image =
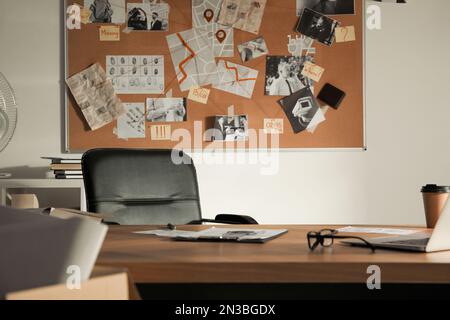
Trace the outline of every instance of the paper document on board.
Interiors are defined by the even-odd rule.
[[[359,233],[376,234],[380,234],[399,235],[410,235],[418,232],[419,231],[402,229],[386,228],[374,228],[358,227],[354,227],[348,226],[350,227],[345,227],[337,230],[338,232],[343,233]]]
[[[125,108],[121,101],[116,95],[112,83],[107,79],[106,74],[102,67],[97,63],[87,69],[73,76],[67,80],[67,84],[84,116],[91,129],[96,130],[112,122],[125,113]]]

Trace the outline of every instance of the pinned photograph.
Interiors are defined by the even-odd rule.
[[[310,88],[305,88],[301,90],[288,97],[283,98],[279,102],[291,124],[293,130],[296,134],[301,132],[307,129],[311,123],[319,109],[319,105]]]
[[[272,96],[288,96],[306,87],[313,87],[314,82],[310,79],[302,75],[302,73],[305,63],[313,61],[313,57],[309,56],[298,57],[288,56],[268,56],[266,63],[266,73],[265,94]]]
[[[84,0],[84,8],[88,9],[91,13],[90,17],[89,19],[91,23],[104,23],[123,24],[126,22],[125,11],[125,0]]]
[[[335,29],[339,26],[339,22],[330,18],[329,18],[322,14],[312,10],[305,8],[300,18],[300,20],[297,26],[296,31],[319,42],[328,46],[330,46],[333,44],[335,36]]]
[[[305,7],[306,8],[310,9],[325,15],[351,15],[355,14],[355,0],[296,0],[297,8],[297,16],[301,16],[302,13]]]
[[[215,119],[215,123],[214,127],[215,131],[214,136],[214,140],[221,141],[246,141],[248,138],[248,117],[244,115],[238,116],[217,116]]]
[[[165,3],[152,4],[150,3],[127,3],[127,25],[129,29],[136,31],[169,31],[169,13],[170,9],[169,4]]]
[[[240,45],[238,45],[238,50],[240,54],[241,58],[243,62],[247,62],[251,60],[255,59],[268,54],[268,49],[265,41],[263,37],[262,36],[258,38],[247,42]]]
[[[187,121],[187,100],[184,98],[147,98],[147,122],[182,122]]]

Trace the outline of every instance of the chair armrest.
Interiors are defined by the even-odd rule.
[[[216,216],[215,221],[217,222],[224,221],[224,223],[231,224],[254,225],[258,225],[258,222],[254,219],[252,217],[244,215],[225,214],[221,214]]]
[[[204,219],[191,221],[188,225],[200,225],[204,223],[216,223],[220,224],[241,225],[258,225],[258,222],[256,220],[249,216],[242,215],[224,214],[219,214],[221,215],[217,215],[215,219]]]

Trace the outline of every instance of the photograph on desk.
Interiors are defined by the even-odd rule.
[[[340,25],[338,21],[330,18],[318,12],[305,8],[303,11],[298,24],[296,28],[296,31],[321,43],[328,46],[332,45],[335,39],[335,29]]]
[[[291,56],[267,56],[266,65],[265,95],[273,96],[288,96],[306,87],[312,88],[314,84],[312,80],[302,75],[303,68],[306,62],[313,62],[313,57],[308,55],[308,56],[297,57]]]
[[[182,122],[187,121],[187,98],[147,98],[147,116],[146,118],[148,122]]]

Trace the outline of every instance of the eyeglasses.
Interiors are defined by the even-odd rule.
[[[370,243],[366,240],[360,237],[350,236],[343,236],[337,235],[338,231],[331,229],[324,229],[317,232],[311,232],[307,233],[308,245],[311,251],[313,251],[320,245],[324,247],[331,247],[334,243],[334,239],[354,239],[359,240],[363,242],[375,253],[375,247]]]

